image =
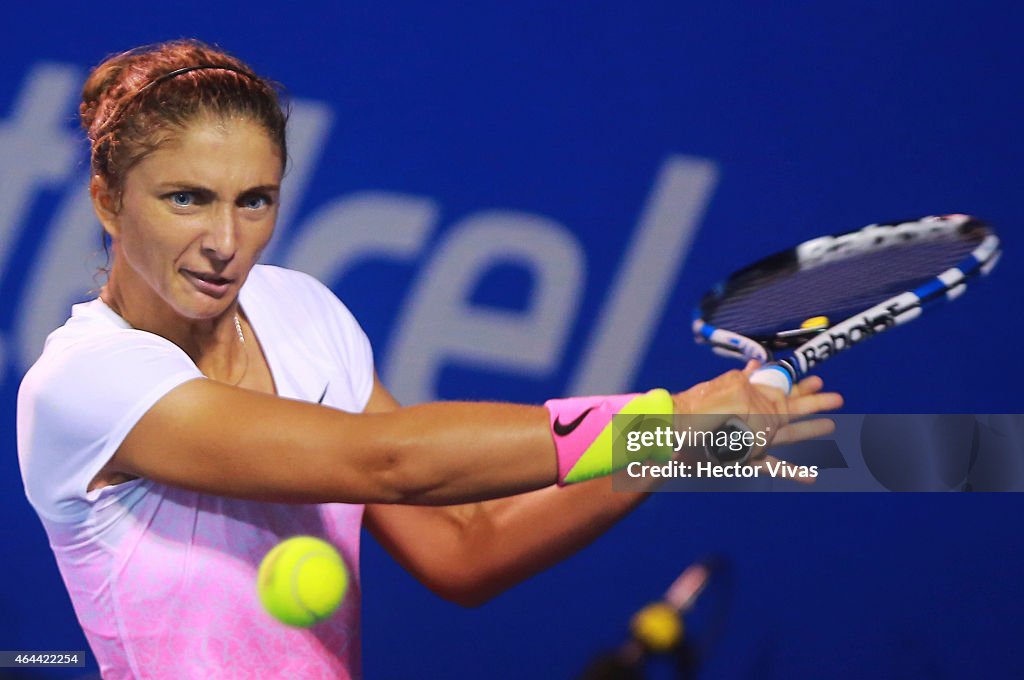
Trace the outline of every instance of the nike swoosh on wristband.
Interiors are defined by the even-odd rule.
[[[560,418],[556,418],[556,419],[552,426],[552,429],[556,435],[563,436],[567,436],[573,432],[583,421],[586,417],[594,408],[593,405],[585,410],[575,419],[567,424],[561,423]]]
[[[329,382],[325,386],[323,392],[317,402],[318,404],[322,404],[325,397],[327,393],[329,386]]]

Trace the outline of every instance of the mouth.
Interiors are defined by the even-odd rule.
[[[193,271],[185,269],[180,269],[181,273],[201,292],[214,297],[221,297],[227,292],[234,279],[221,276],[213,273]]]

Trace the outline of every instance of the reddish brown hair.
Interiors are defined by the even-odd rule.
[[[138,48],[107,58],[91,72],[83,88],[80,118],[91,144],[91,165],[93,173],[102,177],[119,195],[127,172],[169,136],[165,133],[183,129],[199,115],[245,116],[263,127],[279,151],[283,169],[287,156],[285,133],[287,114],[282,108],[275,84],[256,75],[244,62],[221,50],[196,40],[176,40]],[[172,75],[190,67],[203,67]]]

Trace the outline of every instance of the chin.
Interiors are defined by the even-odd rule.
[[[215,304],[208,304],[194,307],[190,316],[196,320],[210,320],[215,319],[221,316],[228,310],[235,298],[233,297],[230,299],[217,300]]]
[[[238,287],[232,286],[221,295],[215,297],[194,289],[186,282],[184,286],[179,287],[165,298],[167,302],[175,311],[179,315],[185,318],[198,321],[214,319],[224,314],[237,299]]]
[[[215,319],[223,315],[230,307],[237,297],[232,295],[217,299],[198,299],[194,296],[182,296],[168,301],[175,313],[183,318],[194,321],[202,321]]]

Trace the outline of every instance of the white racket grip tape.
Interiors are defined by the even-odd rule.
[[[777,364],[769,364],[758,369],[751,375],[749,380],[752,384],[772,387],[780,390],[786,395],[790,394],[793,386],[793,382],[788,371],[783,367]]]

